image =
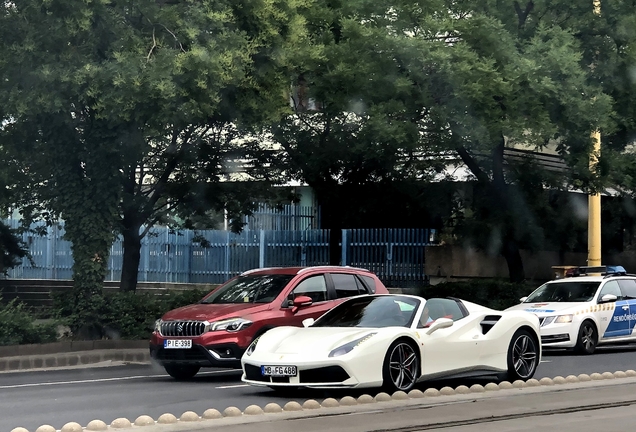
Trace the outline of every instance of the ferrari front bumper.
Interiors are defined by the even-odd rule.
[[[327,389],[365,387],[376,383],[361,382],[352,371],[351,367],[344,362],[334,359],[322,361],[301,361],[291,358],[284,361],[275,361],[248,359],[244,357],[242,361],[243,374],[241,378],[243,382],[256,386],[281,387],[301,387]],[[264,374],[262,366],[296,367],[296,376],[273,376]]]

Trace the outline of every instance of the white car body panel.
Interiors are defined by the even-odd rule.
[[[502,373],[508,370],[507,354],[512,337],[519,328],[524,327],[534,334],[538,341],[540,329],[537,315],[523,311],[497,311],[467,302],[461,302],[470,314],[453,322],[450,327],[440,328],[427,335],[429,328],[418,328],[419,319],[423,311],[426,300],[415,296],[385,294],[376,296],[408,297],[421,301],[410,327],[395,326],[378,328],[346,327],[280,327],[270,330],[259,338],[252,353],[243,354],[242,361],[243,370],[242,381],[255,386],[329,388],[356,387],[380,387],[383,383],[383,367],[390,345],[398,339],[406,338],[418,345],[420,360],[420,381],[434,378],[467,374]],[[309,382],[302,378],[310,369],[340,366],[350,378],[343,380],[329,380],[327,375],[318,382]],[[261,375],[261,366],[296,366],[298,370],[297,376],[277,380]],[[345,354],[335,357],[328,357],[331,351],[345,344],[371,334],[376,333]],[[481,323],[488,316],[500,316],[499,321],[484,334]],[[542,353],[538,353],[537,365]]]
[[[599,286],[591,300],[578,302],[524,302],[506,309],[506,311],[521,310],[536,314],[541,321],[541,327],[542,345],[547,348],[572,348],[576,346],[580,328],[582,323],[587,320],[592,321],[598,331],[598,345],[636,341],[636,300],[619,300],[614,302],[604,303],[600,302],[601,293],[608,282],[615,282],[623,280],[634,280],[634,277],[613,277],[609,278],[601,276],[583,276],[556,280],[547,283],[598,282]],[[572,322],[556,323],[556,317],[572,315]]]

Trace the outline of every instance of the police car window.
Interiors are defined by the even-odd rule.
[[[624,299],[636,299],[636,280],[628,279],[622,279],[618,281],[622,291]]]
[[[599,295],[599,299],[608,294],[611,294],[616,296],[618,300],[622,300],[622,294],[621,289],[617,281],[613,280],[615,281],[609,281],[605,283]]]
[[[587,302],[593,300],[599,286],[601,282],[582,282],[578,281],[572,282],[558,282],[546,283],[533,292],[523,303],[549,302]]]

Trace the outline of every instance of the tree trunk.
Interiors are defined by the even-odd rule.
[[[123,231],[123,256],[122,271],[120,283],[120,291],[135,291],[137,286],[138,272],[140,261],[141,240],[139,224],[131,224],[134,226],[127,226]]]
[[[518,283],[525,280],[525,273],[523,263],[518,245],[516,241],[512,239],[505,239],[502,250],[502,254],[506,260],[508,266],[510,282]]]

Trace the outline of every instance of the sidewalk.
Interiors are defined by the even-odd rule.
[[[581,422],[593,421],[605,424],[604,430],[618,431],[629,427],[624,418],[607,418],[607,409],[626,409],[629,418],[636,400],[636,380],[630,379],[625,383],[615,380],[583,383],[563,386],[567,388],[542,387],[504,390],[487,393],[370,404],[294,413],[269,414],[221,419],[198,423],[181,423],[169,426],[158,424],[156,430],[176,432],[212,431],[222,428],[224,432],[253,432],[256,427],[261,432],[319,432],[330,430],[341,432],[386,432],[390,431],[411,432],[430,430],[455,430],[467,425],[467,431],[493,430],[519,431],[534,430],[533,424],[548,421],[558,431],[581,432]]]

